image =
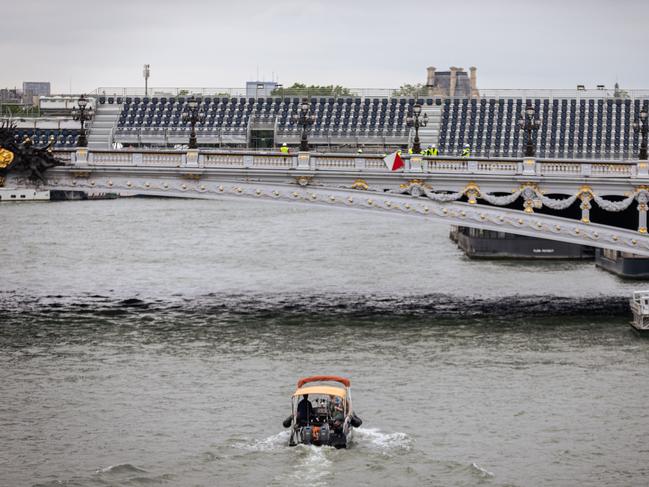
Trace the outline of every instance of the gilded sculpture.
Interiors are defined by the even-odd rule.
[[[52,167],[64,164],[55,158],[51,150],[55,140],[51,140],[46,146],[40,147],[35,147],[31,139],[27,138],[20,142],[16,140],[16,123],[4,120],[0,124],[0,177],[3,181],[9,172],[24,173],[33,181],[47,182],[43,172]]]

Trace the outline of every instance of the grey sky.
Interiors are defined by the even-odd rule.
[[[482,88],[573,88],[578,83],[611,85],[617,80],[626,88],[648,88],[649,66],[647,60],[649,0],[601,0],[585,1],[555,0],[476,0],[376,1],[241,0],[235,1],[203,0],[0,0],[0,52],[2,56],[0,87],[20,86],[23,81],[51,81],[54,92],[88,92],[100,86],[139,86],[142,82],[142,63],[151,63],[151,86],[240,87],[249,79],[274,77],[286,85],[296,81],[318,84],[340,84],[350,87],[387,88],[425,80],[425,67],[431,65],[443,70],[451,66],[478,66],[478,86]]]

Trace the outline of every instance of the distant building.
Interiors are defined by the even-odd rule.
[[[43,96],[50,96],[50,82],[23,82],[23,103],[27,105],[38,105],[38,97]]]
[[[426,86],[429,96],[454,97],[475,97],[480,96],[477,87],[477,67],[469,67],[470,75],[462,68],[454,67],[450,67],[448,71],[436,71],[436,67],[427,67],[427,79]]]
[[[20,104],[22,101],[22,93],[17,89],[10,89],[4,88],[0,90],[0,102],[10,104]]]
[[[270,96],[273,90],[280,86],[277,82],[262,81],[246,81],[246,96],[249,98],[266,97]]]

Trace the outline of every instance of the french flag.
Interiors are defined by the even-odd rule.
[[[395,151],[394,153],[388,155],[383,159],[386,165],[389,170],[394,171],[405,167],[404,162],[398,152]]]

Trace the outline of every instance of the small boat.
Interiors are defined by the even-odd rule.
[[[283,426],[291,429],[289,446],[295,446],[299,444],[325,445],[337,448],[347,448],[353,436],[353,429],[359,427],[363,422],[353,412],[350,388],[352,384],[348,378],[336,376],[314,376],[300,379],[297,383],[297,388],[291,398],[291,408],[292,414],[283,422]]]
[[[630,301],[630,305],[633,315],[633,321],[629,323],[635,331],[643,335],[649,335],[649,291],[635,291]]]

